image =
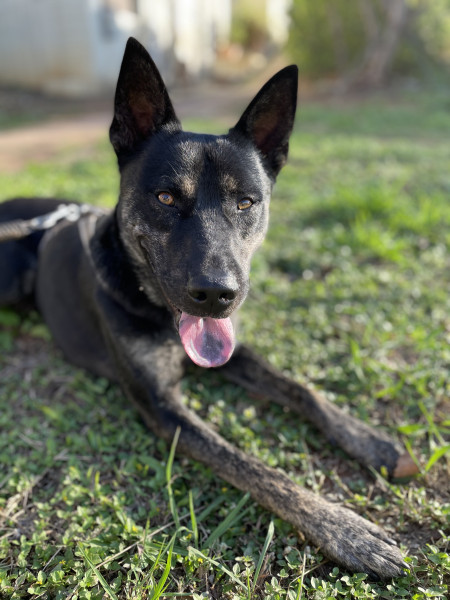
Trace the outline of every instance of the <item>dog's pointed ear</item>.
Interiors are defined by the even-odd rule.
[[[288,144],[294,121],[297,102],[298,78],[298,69],[294,64],[283,69],[273,76],[262,88],[249,105],[235,127],[230,130],[230,135],[240,134],[250,139],[260,152],[270,176],[274,179],[286,161],[288,152]]]
[[[127,154],[158,130],[163,128],[174,131],[182,128],[176,116],[165,85],[155,64],[146,50],[138,41],[130,37],[127,43],[123,58],[116,88],[113,119],[110,129],[110,139],[117,155]]]

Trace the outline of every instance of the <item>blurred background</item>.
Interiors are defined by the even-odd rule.
[[[4,84],[24,87],[38,91],[75,97],[94,93],[112,87],[115,83],[126,39],[131,35],[137,38],[148,48],[169,84],[175,81],[185,84],[202,77],[219,76],[233,63],[245,68],[262,66],[265,57],[275,49],[284,45],[288,38],[290,1],[286,0],[235,1],[229,0],[63,0],[3,0],[0,36],[0,81]]]
[[[450,0],[0,0],[0,169],[15,169],[34,159],[45,159],[66,139],[74,143],[85,143],[105,132],[111,116],[113,92],[127,38],[133,35],[150,51],[173,95],[179,116],[217,118],[228,124],[261,84],[279,68],[290,62],[296,62],[300,69],[300,99],[331,99],[395,88],[414,90],[449,82],[450,54]],[[47,118],[75,116],[77,123],[60,123],[52,130]],[[46,129],[25,131],[23,127],[43,118],[48,122]],[[21,131],[12,136],[10,129],[21,125]]]
[[[302,80],[315,83],[313,89],[334,93],[356,88],[386,85],[394,80],[429,81],[448,74],[450,63],[450,0],[0,0],[0,86],[4,89],[30,90],[46,95],[80,99],[113,90],[127,37],[134,36],[150,51],[169,85],[189,85],[204,79],[233,83],[249,77],[264,68],[282,52],[287,60],[299,63]]]

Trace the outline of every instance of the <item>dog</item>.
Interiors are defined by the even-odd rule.
[[[365,465],[399,476],[408,462],[395,440],[344,413],[320,395],[289,380],[244,345],[235,345],[234,319],[248,292],[251,257],[266,235],[270,194],[279,171],[286,162],[297,102],[297,68],[291,65],[278,72],[262,87],[228,135],[205,135],[183,131],[157,67],[141,44],[132,38],[128,40],[117,84],[110,138],[117,157],[120,174],[120,196],[113,212],[89,211],[76,220],[64,219],[45,232],[38,230],[23,238],[0,243],[0,305],[13,305],[34,300],[55,340],[68,360],[96,375],[118,382],[152,431],[170,443],[179,427],[178,451],[209,466],[219,476],[292,525],[332,560],[351,571],[366,572],[372,577],[385,579],[401,574],[405,564],[395,543],[382,529],[353,512],[300,487],[279,470],[273,469],[227,442],[181,402],[179,385],[188,364],[217,369],[228,379],[246,388],[254,397],[267,397],[313,422],[328,439]],[[28,220],[56,209],[66,200],[18,198],[0,204],[0,221]]]

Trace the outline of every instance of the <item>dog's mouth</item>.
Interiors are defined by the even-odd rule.
[[[175,322],[181,341],[186,353],[193,362],[199,366],[206,368],[219,367],[226,363],[232,356],[235,346],[235,336],[233,324],[230,318],[214,318],[206,316],[197,316],[191,315],[177,308],[165,297],[174,314]]]
[[[204,368],[219,367],[226,363],[231,357],[235,347],[235,338],[233,325],[230,318],[215,318],[207,316],[194,316],[180,309],[172,302],[163,286],[161,286],[161,290],[174,316],[175,323],[183,346],[187,354],[194,363]],[[155,272],[145,241],[142,237],[139,243],[144,251],[145,257],[153,272]]]
[[[181,311],[178,327],[179,334],[185,351],[194,363],[202,367],[218,367],[224,364],[230,359],[235,347],[235,339],[233,325],[230,318],[218,319],[207,317],[193,316]]]

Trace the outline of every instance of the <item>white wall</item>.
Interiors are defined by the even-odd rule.
[[[182,72],[189,76],[197,76],[210,69],[214,62],[216,41],[227,38],[231,24],[232,0],[137,0],[137,12],[113,9],[107,0],[0,0],[0,84],[15,85],[69,95],[80,95],[97,91],[103,87],[112,87],[115,83],[127,38],[132,34],[147,47],[167,80],[171,81]]]
[[[86,1],[68,0],[62,2],[58,0],[3,0],[0,5],[0,78],[3,83],[21,84],[33,87],[40,87],[43,81],[51,81],[68,75],[74,79],[90,77],[92,68],[89,61],[91,50],[89,43],[79,34],[85,29],[89,18]]]
[[[282,45],[286,42],[288,38],[290,17],[289,16],[289,12],[292,5],[292,0],[266,0],[267,26],[273,41],[277,44]]]

